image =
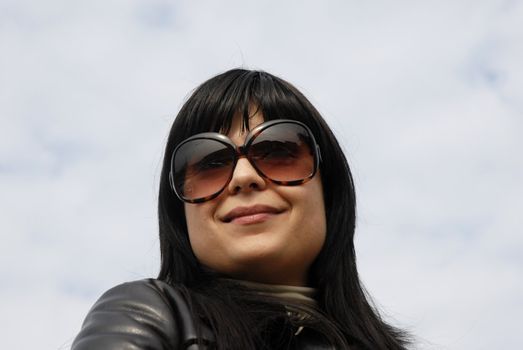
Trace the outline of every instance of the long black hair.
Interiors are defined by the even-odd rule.
[[[214,273],[200,264],[192,251],[188,236],[183,203],[176,197],[169,184],[170,158],[175,147],[186,138],[197,133],[211,131],[227,133],[231,126],[234,114],[241,113],[243,127],[249,129],[249,108],[256,105],[266,120],[283,118],[301,121],[309,127],[319,145],[322,159],[320,169],[323,188],[327,227],[326,241],[320,253],[311,267],[308,278],[310,286],[317,288],[318,311],[315,318],[321,320],[324,336],[332,343],[346,349],[350,343],[365,349],[405,349],[407,342],[405,333],[385,323],[371,304],[360,282],[357,270],[354,243],[356,204],[354,185],[349,165],[334,135],[320,114],[301,92],[289,83],[266,72],[240,69],[234,69],[221,74],[205,82],[196,89],[181,108],[172,126],[165,151],[159,191],[159,227],[160,233],[161,267],[158,278],[174,285],[182,286],[196,313],[203,314],[216,335],[218,348],[227,349],[253,348],[259,345],[260,327],[250,327],[262,320],[264,325],[279,312],[270,300],[262,300],[261,305],[254,305],[256,298],[249,299],[249,291],[230,287]],[[254,307],[258,307],[265,311],[248,312]],[[223,297],[225,288],[229,288],[227,298]],[[221,317],[228,321],[220,322]]]

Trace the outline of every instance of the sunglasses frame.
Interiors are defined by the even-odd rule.
[[[303,123],[295,120],[287,119],[277,119],[262,123],[251,130],[246,137],[243,145],[238,146],[226,135],[214,132],[208,132],[196,134],[186,139],[179,144],[172,153],[169,176],[170,185],[178,198],[182,201],[188,203],[200,203],[211,200],[220,195],[230,182],[233,176],[235,168],[239,159],[243,157],[247,159],[251,165],[261,177],[275,184],[286,186],[295,186],[303,184],[312,179],[316,173],[321,161],[321,154],[320,149],[310,129]],[[280,124],[294,124],[303,127],[312,141],[313,163],[313,168],[310,175],[303,179],[288,181],[281,181],[272,179],[263,173],[249,157],[248,152],[251,145],[257,137],[259,135],[268,128]],[[211,195],[194,199],[185,198],[182,194],[178,192],[174,183],[174,163],[175,157],[179,149],[185,144],[194,140],[204,140],[207,139],[213,140],[221,143],[231,150],[234,157],[233,159],[232,170],[228,179],[220,190]]]

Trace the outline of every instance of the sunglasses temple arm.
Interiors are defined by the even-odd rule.
[[[318,156],[318,160],[320,164],[322,161],[321,151],[318,145],[316,145],[316,149]]]

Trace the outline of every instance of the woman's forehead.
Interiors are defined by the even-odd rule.
[[[258,110],[254,115],[250,115],[248,120],[248,124],[247,129],[244,125],[244,121],[243,116],[238,114],[233,117],[230,129],[226,134],[230,139],[238,145],[242,145],[249,131],[264,122],[264,117],[262,112]]]
[[[238,134],[247,134],[251,130],[257,126],[265,121],[265,117],[262,109],[258,104],[252,103],[247,107],[243,108],[238,108],[236,112],[230,118],[226,118],[223,122],[219,130],[219,132],[228,136]]]

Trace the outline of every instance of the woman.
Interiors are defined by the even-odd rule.
[[[72,349],[291,349],[404,349],[407,343],[405,334],[385,323],[369,303],[358,278],[353,241],[355,225],[355,192],[349,166],[333,134],[318,112],[298,90],[286,81],[264,72],[235,69],[214,77],[197,88],[181,109],[172,127],[166,147],[159,193],[159,218],[161,253],[161,268],[158,278],[122,284],[105,293],[90,311]]]

